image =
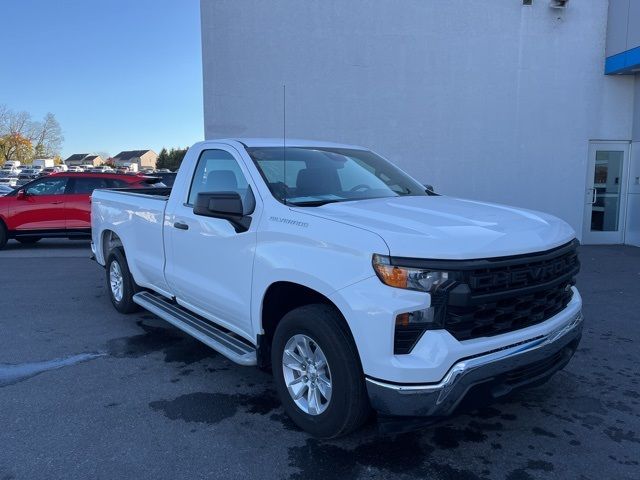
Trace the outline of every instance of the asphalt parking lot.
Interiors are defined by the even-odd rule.
[[[120,315],[111,307],[104,284],[104,271],[90,260],[86,242],[44,241],[31,247],[10,242],[0,254],[0,426],[0,479],[102,478],[170,479],[183,478],[272,478],[315,480],[339,478],[520,479],[550,478],[603,479],[640,479],[640,249],[631,247],[581,247],[582,270],[578,285],[584,297],[585,329],[582,343],[570,365],[544,386],[519,393],[501,403],[462,413],[437,425],[404,434],[380,435],[374,422],[347,438],[321,442],[296,429],[283,413],[273,390],[270,376],[253,368],[239,367],[150,314]]]

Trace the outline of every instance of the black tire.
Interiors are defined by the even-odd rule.
[[[23,237],[15,239],[19,242],[23,244],[33,244],[41,240],[41,237]]]
[[[297,308],[286,314],[276,328],[272,346],[272,367],[275,385],[285,411],[298,426],[314,436],[321,438],[333,438],[348,434],[362,425],[370,415],[371,410],[364,380],[363,372],[355,344],[343,320],[335,309],[328,305],[314,304]],[[299,333],[312,339],[322,350],[329,365],[332,388],[331,398],[326,408],[322,413],[315,415],[307,413],[297,406],[288,390],[283,370],[283,353],[288,340]]]
[[[0,250],[4,248],[8,240],[8,234],[5,226],[0,220]]]
[[[141,308],[133,302],[133,297],[139,290],[138,286],[134,282],[129,270],[126,258],[121,248],[116,248],[109,253],[106,264],[106,285],[112,303],[115,309],[124,314],[132,313],[137,311]],[[111,269],[114,262],[121,273],[121,282],[122,290],[120,298],[116,298],[117,296],[111,284]]]

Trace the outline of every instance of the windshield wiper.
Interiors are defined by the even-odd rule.
[[[295,202],[287,201],[288,206],[289,205],[307,207],[313,207],[320,206],[331,203],[335,203],[343,201],[342,199],[325,199],[323,200],[315,200]]]

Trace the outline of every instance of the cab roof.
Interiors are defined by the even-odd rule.
[[[203,144],[220,142],[221,143],[233,141],[238,142],[249,148],[256,147],[283,147],[283,138],[253,138],[237,137],[235,138],[213,139],[198,143]],[[366,148],[360,146],[317,140],[287,138],[284,142],[287,147],[311,147],[334,148],[338,148],[360,150],[366,150]]]

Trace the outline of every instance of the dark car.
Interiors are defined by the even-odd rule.
[[[172,187],[175,181],[176,176],[178,172],[159,172],[154,173],[153,176],[154,177],[160,178],[162,183],[168,187]]]

